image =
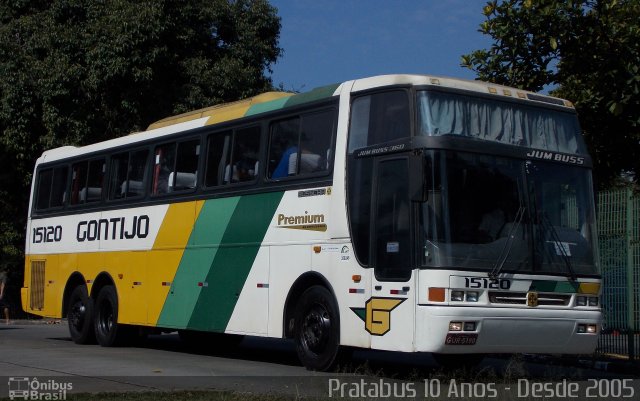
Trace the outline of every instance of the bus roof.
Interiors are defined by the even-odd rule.
[[[145,131],[132,133],[131,135],[81,147],[65,146],[45,151],[37,163],[41,163],[98,151],[205,126],[286,108],[335,96],[345,87],[351,92],[358,92],[387,86],[400,85],[432,86],[469,91],[494,95],[505,98],[514,98],[541,104],[549,104],[573,110],[573,105],[565,100],[532,92],[484,82],[426,75],[395,74],[370,77],[316,88],[308,92],[297,94],[285,92],[268,92],[239,101],[217,105],[165,118],[150,124]]]

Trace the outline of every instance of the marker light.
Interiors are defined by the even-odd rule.
[[[466,301],[469,302],[478,302],[479,294],[477,291],[468,291],[466,294]]]
[[[450,322],[449,325],[449,331],[462,331],[463,324],[461,323],[463,322]]]
[[[464,291],[451,291],[451,301],[456,301],[460,302],[464,300]]]

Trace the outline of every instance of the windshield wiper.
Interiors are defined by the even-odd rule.
[[[515,235],[519,227],[525,213],[525,207],[521,205],[518,210],[515,217],[516,218],[516,222],[511,228],[508,234],[507,240],[504,245],[498,258],[492,270],[489,274],[489,278],[493,279],[497,278],[498,275],[502,269],[507,260],[511,250],[514,241]]]
[[[571,281],[576,281],[577,278],[569,257],[559,236],[555,228],[551,223],[545,212],[541,213],[542,217],[542,225],[548,229],[551,234],[556,250],[559,250],[558,254],[562,257],[568,270]]]

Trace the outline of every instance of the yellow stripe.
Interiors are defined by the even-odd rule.
[[[80,271],[86,279],[92,281],[102,272],[107,272],[114,280],[118,294],[119,308],[118,322],[124,323],[155,326],[170,288],[169,284],[174,278],[197,217],[204,205],[204,201],[171,204],[168,209],[151,251],[128,251],[43,255],[27,255],[25,259],[25,284],[29,286],[31,261],[45,261],[45,303],[43,311],[29,311],[41,316],[62,317],[62,301],[65,285],[72,272]],[[30,302],[25,298],[22,304],[28,308]],[[90,292],[93,282],[86,284]]]

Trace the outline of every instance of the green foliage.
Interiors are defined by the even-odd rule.
[[[280,19],[267,0],[152,0],[144,1],[110,0],[7,0],[0,3],[0,262],[20,270],[31,171],[35,160],[44,149],[65,145],[83,145],[123,135],[145,128],[149,123],[169,115],[246,97],[271,89],[272,81],[266,74],[282,52],[278,45]]]
[[[478,50],[462,57],[462,65],[477,72],[479,79],[537,91],[549,86],[555,87],[551,94],[572,100],[576,106],[590,150],[595,162],[595,175],[601,187],[607,185],[623,171],[633,171],[640,176],[640,41],[640,3],[636,0],[505,0],[490,2],[482,9],[487,19],[480,27],[480,32],[493,37],[494,43],[489,50]]]

